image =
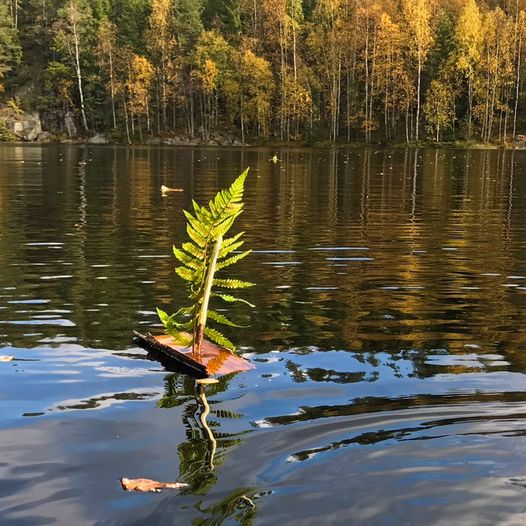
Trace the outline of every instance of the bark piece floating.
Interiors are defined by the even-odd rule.
[[[9,362],[14,360],[14,356],[0,356],[0,362]]]
[[[178,192],[183,192],[183,189],[181,188],[171,188],[164,185],[162,185],[161,188],[161,193],[163,197],[167,196],[169,193]]]
[[[123,490],[127,491],[150,492],[160,492],[164,489],[180,489],[188,487],[188,484],[175,482],[171,483],[164,483],[148,479],[134,479],[122,478],[120,480]]]
[[[195,378],[205,378],[215,375],[222,375],[254,369],[253,365],[245,359],[232,353],[228,350],[205,340],[202,344],[200,353],[194,356],[191,348],[184,347],[175,343],[170,335],[152,336],[151,334],[143,335],[135,331],[135,343],[151,353],[152,357],[164,364],[170,365]],[[158,359],[155,355],[160,355]]]

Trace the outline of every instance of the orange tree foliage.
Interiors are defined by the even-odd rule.
[[[143,121],[149,133],[184,132],[208,140],[214,132],[226,129],[244,139],[254,136],[286,140],[329,139],[334,141],[441,140],[469,138],[484,141],[509,141],[514,133],[525,132],[524,98],[526,2],[520,0],[236,0],[56,0],[52,3],[26,0],[14,21],[0,1],[0,75],[8,98],[20,82],[13,67],[20,58],[20,48],[27,50],[22,60],[35,72],[40,66],[45,74],[35,76],[41,105],[76,115],[80,129],[89,127],[126,129],[132,140],[143,132]],[[33,57],[30,42],[42,42],[43,53]],[[50,72],[60,71],[60,85],[49,82]],[[25,106],[35,105],[35,100],[27,100]]]

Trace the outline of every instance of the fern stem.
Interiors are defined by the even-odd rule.
[[[204,337],[204,332],[207,320],[208,308],[214,276],[216,271],[217,261],[222,244],[223,239],[220,234],[215,240],[215,241],[205,282],[204,287],[201,306],[193,341],[193,346],[192,350],[194,357],[200,353],[201,347]]]

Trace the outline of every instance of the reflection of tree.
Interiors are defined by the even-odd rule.
[[[42,147],[17,151],[8,146],[0,155],[27,161],[23,164],[4,163],[0,188],[1,264],[0,289],[15,287],[6,292],[1,317],[5,322],[38,320],[37,337],[27,338],[28,325],[1,327],[11,343],[23,346],[65,341],[112,349],[128,347],[131,329],[156,323],[153,305],[174,309],[184,289],[174,275],[170,247],[184,236],[183,207],[189,207],[191,198],[206,200],[249,164],[253,170],[247,182],[247,207],[240,221],[254,254],[239,267],[243,278],[256,280],[259,286],[248,291],[248,299],[258,306],[253,312],[238,311],[240,323],[253,328],[238,331],[238,341],[261,352],[293,348],[342,349],[372,356],[380,350],[395,355],[406,350],[426,351],[437,347],[461,355],[466,343],[477,343],[483,352],[501,353],[519,371],[526,363],[519,347],[526,341],[523,291],[506,288],[507,276],[523,273],[526,249],[522,241],[525,180],[512,175],[520,170],[522,158],[509,152],[434,150],[304,150],[284,149],[278,153],[281,163],[272,164],[269,150],[168,149],[137,147]],[[159,193],[160,184],[183,187],[185,191],[164,200]],[[6,301],[43,298],[47,303],[20,307]],[[430,373],[429,364],[411,357],[418,375]],[[56,247],[27,245],[52,241],[59,243]],[[319,371],[316,378],[342,378]],[[46,279],[65,274],[71,278]]]
[[[300,412],[289,415],[272,416],[265,419],[269,423],[275,425],[286,425],[299,422],[313,421],[326,418],[364,415],[367,417],[376,413],[385,413],[389,411],[400,412],[396,420],[400,420],[406,415],[410,415],[419,408],[436,408],[444,403],[444,399],[447,398],[447,407],[451,412],[451,407],[457,405],[498,402],[503,403],[524,403],[526,399],[526,393],[522,392],[489,393],[479,392],[473,393],[452,394],[445,396],[444,394],[436,395],[425,394],[396,398],[378,396],[372,397],[356,398],[352,403],[339,405],[302,406]],[[473,419],[478,418],[482,420],[489,418],[487,414],[482,413],[478,417],[474,416]],[[518,414],[514,413],[510,418],[516,418]],[[357,425],[360,430],[364,426]],[[427,415],[431,413],[422,412]]]
[[[360,149],[343,151],[336,158],[326,152],[306,152],[300,164],[300,154],[289,152],[285,172],[270,164],[263,169],[277,172],[258,179],[256,213],[247,207],[247,223],[261,225],[261,218],[269,217],[269,229],[255,229],[253,246],[258,249],[284,248],[289,252],[259,254],[261,281],[266,285],[252,301],[267,308],[257,315],[258,331],[254,347],[261,350],[296,348],[313,345],[320,350],[334,348],[349,349],[372,356],[380,350],[391,353],[416,350],[410,355],[419,376],[435,374],[438,369],[426,363],[425,352],[437,348],[460,354],[466,353],[465,344],[478,343],[481,353],[499,352],[514,363],[523,360],[516,348],[526,337],[523,332],[524,312],[522,294],[506,288],[507,275],[524,273],[519,268],[526,254],[519,252],[521,233],[520,207],[511,206],[520,193],[511,179],[513,160],[510,153],[425,150],[401,151],[378,151]],[[366,247],[372,262],[344,261],[365,254],[357,250],[325,252],[311,249],[319,247]],[[313,377],[342,379],[329,371],[311,371]],[[456,372],[456,365],[441,367],[441,372]],[[296,172],[308,169],[299,182]],[[305,376],[296,372],[293,377],[301,381]],[[297,261],[296,265],[287,266],[287,261]],[[501,275],[484,277],[484,272]]]
[[[501,425],[506,426],[506,421],[510,422],[509,436],[524,436],[524,430],[515,428],[515,424],[526,416],[523,410],[526,395],[522,392],[508,392],[506,393],[482,393],[454,394],[447,396],[447,404],[444,405],[445,395],[417,395],[397,399],[380,397],[356,398],[352,404],[309,407],[302,407],[300,412],[295,414],[266,418],[267,423],[274,425],[287,425],[297,422],[308,421],[313,428],[330,424],[316,423],[316,420],[338,417],[340,424],[336,426],[338,439],[329,439],[310,448],[298,450],[290,455],[289,460],[302,461],[309,460],[317,455],[354,445],[372,445],[387,441],[422,440],[444,436],[445,430],[457,425],[454,436],[471,435],[491,435],[496,433],[493,427],[486,424],[497,418]],[[509,412],[496,415],[491,412],[481,409],[481,405],[490,404],[495,401],[508,407]],[[455,405],[462,406],[458,411],[454,410]],[[317,437],[324,437],[325,433],[319,433]]]

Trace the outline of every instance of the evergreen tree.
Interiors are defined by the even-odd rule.
[[[12,15],[5,4],[0,3],[0,92],[4,91],[4,80],[6,75],[10,72],[18,65],[22,58],[22,51],[19,40],[17,30],[14,24]]]

